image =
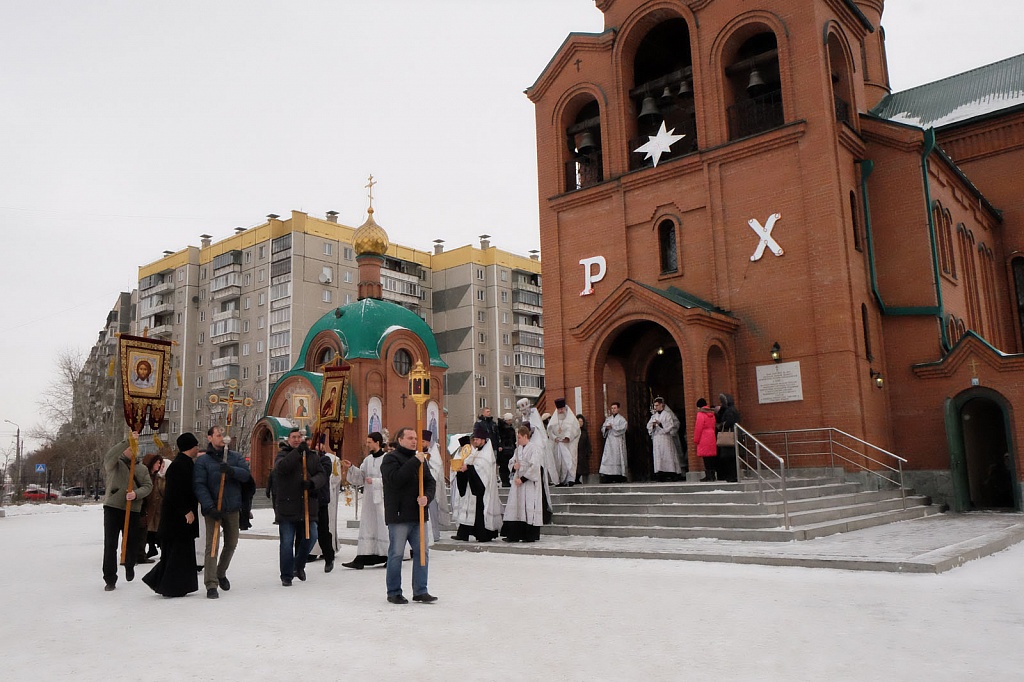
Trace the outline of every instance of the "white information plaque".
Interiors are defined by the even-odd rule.
[[[799,361],[795,361],[768,365],[756,366],[756,372],[759,403],[763,404],[803,400],[801,372]]]

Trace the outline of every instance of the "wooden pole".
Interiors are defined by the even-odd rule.
[[[216,558],[217,552],[219,531],[222,520],[217,518],[213,533],[210,554],[210,558]],[[222,473],[221,476],[217,504],[217,510],[219,513],[222,509],[226,477],[226,474]],[[225,462],[227,461],[228,447],[226,444],[224,447],[224,454]]]
[[[120,560],[121,565],[125,565],[128,548],[128,540],[130,528],[130,524],[131,500],[126,499],[126,503],[125,514],[122,537],[122,546]],[[134,432],[129,437],[129,443],[131,450],[132,457],[129,465],[129,472],[126,495],[133,491],[134,473],[138,450],[138,442]]]
[[[426,565],[425,514],[425,506],[419,505],[419,559],[421,567]],[[418,479],[418,497],[424,497],[424,468],[427,462],[423,461],[420,465]],[[422,403],[417,400],[417,443],[422,437]],[[418,445],[418,449],[422,450],[421,445]]]
[[[308,503],[310,493],[303,485],[303,503],[305,527],[305,539],[310,539],[310,517]],[[304,448],[302,455],[303,479],[304,483],[308,480],[308,473],[306,457],[306,451]]]

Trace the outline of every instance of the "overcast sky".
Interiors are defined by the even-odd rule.
[[[496,246],[523,254],[538,246],[534,109],[524,94],[570,31],[599,32],[604,20],[592,0],[299,0],[294,2],[157,0],[3,0],[0,4],[0,153],[0,226],[6,258],[0,272],[3,330],[0,340],[0,416],[28,429],[35,424],[38,395],[53,378],[47,362],[65,346],[87,354],[119,292],[136,286],[138,266],[197,241],[200,233],[226,238],[236,226],[256,226],[270,213],[339,211],[341,222],[356,226],[364,220],[366,175],[374,174],[376,218],[396,242],[428,250],[436,237],[455,248],[489,232]],[[1008,0],[890,0],[884,15],[891,83],[897,91],[1024,52],[1019,27],[1024,3]],[[0,451],[13,443],[14,427],[0,422]]]

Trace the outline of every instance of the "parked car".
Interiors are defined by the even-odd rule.
[[[85,491],[84,487],[80,486],[73,486],[67,488],[62,492],[62,496],[67,497],[77,497],[85,495]]]
[[[59,499],[60,495],[55,491],[51,490],[48,494],[46,489],[42,488],[30,488],[23,491],[22,496],[23,500],[39,501]]]

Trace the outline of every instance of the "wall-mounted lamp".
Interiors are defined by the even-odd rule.
[[[780,344],[776,341],[771,348],[770,353],[772,360],[777,363],[781,361],[781,349]]]
[[[657,355],[663,355],[664,353],[664,348],[659,346],[656,352]]]
[[[884,386],[884,378],[882,374],[876,371],[872,368],[870,371],[870,376],[878,389],[882,389]]]

